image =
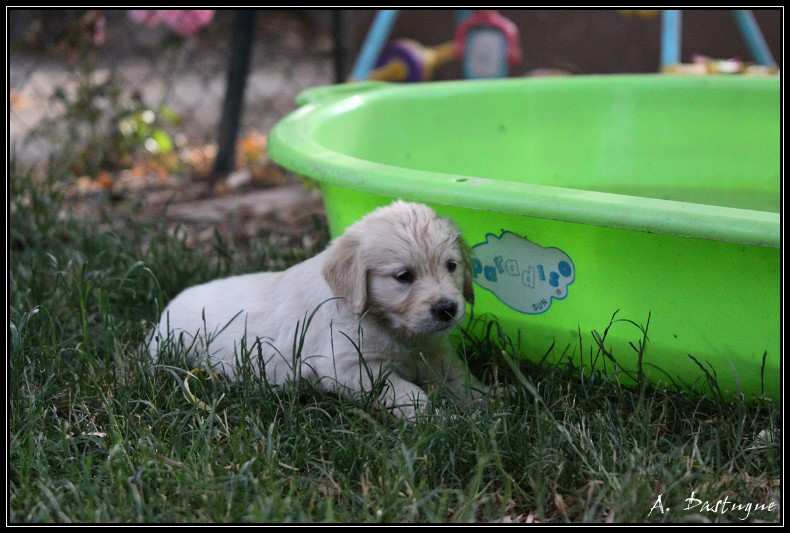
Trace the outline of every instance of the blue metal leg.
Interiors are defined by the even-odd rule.
[[[400,10],[379,10],[371,26],[351,74],[351,80],[366,80],[373,69],[390,34],[392,28]]]
[[[776,63],[766,42],[758,26],[751,10],[733,10],[733,15],[737,23],[755,61],[760,64],[770,66],[775,65]]]
[[[662,10],[662,17],[661,40],[661,56],[660,61],[662,69],[669,66],[680,64],[681,34],[681,14],[680,10]]]

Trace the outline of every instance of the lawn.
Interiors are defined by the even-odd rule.
[[[398,420],[366,398],[354,403],[293,386],[275,389],[253,371],[235,384],[180,365],[154,365],[143,348],[145,334],[166,302],[185,287],[217,277],[266,269],[279,269],[318,252],[321,248],[284,248],[262,242],[227,243],[217,236],[210,247],[192,245],[185,232],[160,220],[142,221],[108,205],[92,218],[70,213],[62,185],[75,177],[50,171],[45,178],[11,164],[9,173],[8,232],[8,521],[12,523],[56,522],[111,523],[321,522],[364,523],[445,522],[778,522],[781,518],[781,411],[777,402],[727,403],[676,391],[623,387],[614,380],[568,368],[547,368],[519,361],[512,344],[497,332],[496,324],[457,335],[457,345],[483,380],[501,388],[502,394],[465,411],[436,397],[429,411],[411,424]]]

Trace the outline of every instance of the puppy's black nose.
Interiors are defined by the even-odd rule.
[[[444,322],[448,322],[454,319],[458,308],[457,303],[449,300],[441,300],[432,306],[431,311],[434,317],[438,320]]]

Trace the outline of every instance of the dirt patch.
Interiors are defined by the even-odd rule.
[[[197,172],[188,176],[156,172],[150,168],[138,167],[116,173],[104,173],[96,178],[80,177],[74,183],[65,183],[66,208],[71,215],[93,221],[105,229],[124,235],[126,221],[161,221],[169,228],[186,232],[187,242],[195,246],[209,246],[215,243],[218,235],[223,242],[244,249],[256,238],[283,247],[299,246],[309,248],[326,239],[326,226],[323,202],[317,188],[269,161],[253,171],[243,165],[235,172],[221,180],[212,182]],[[240,174],[247,176],[242,180],[238,179]]]

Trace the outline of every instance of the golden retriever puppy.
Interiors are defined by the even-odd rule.
[[[262,367],[268,380],[278,385],[293,379],[308,379],[321,390],[353,398],[361,391],[371,390],[375,383],[383,384],[379,398],[396,416],[411,418],[426,405],[426,389],[444,383],[462,400],[479,396],[480,386],[454,352],[446,335],[465,316],[465,301],[474,301],[468,252],[455,225],[425,205],[397,201],[363,217],[319,255],[281,272],[251,274],[221,279],[187,289],[167,305],[148,348],[155,359],[165,346],[188,351],[192,356],[207,357],[214,367],[233,378],[243,349]]]

